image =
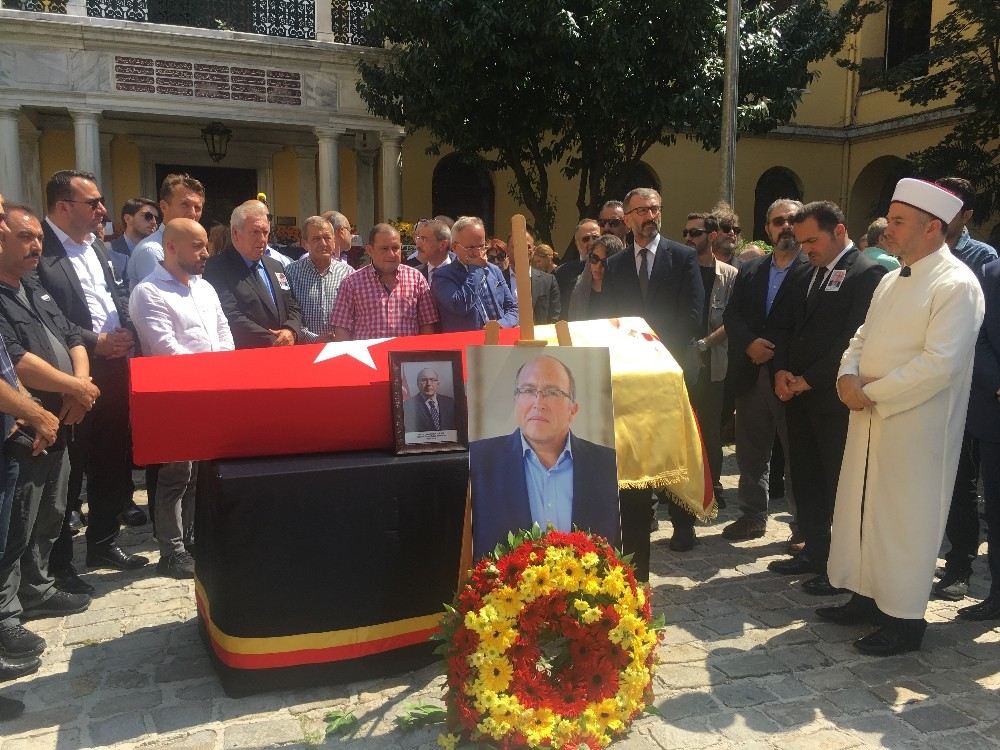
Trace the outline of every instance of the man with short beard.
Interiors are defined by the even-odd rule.
[[[717,204],[711,213],[718,220],[718,231],[713,242],[712,252],[719,261],[735,266],[736,252],[741,232],[738,216],[729,204],[723,201]]]
[[[781,305],[786,304],[788,289],[786,281],[792,270],[802,263],[799,246],[793,233],[791,219],[802,205],[799,201],[781,198],[772,203],[767,212],[767,232],[774,249],[772,253],[741,268],[723,316],[729,349],[727,381],[735,396],[736,418],[735,443],[739,472],[738,499],[741,516],[722,530],[723,537],[735,541],[757,538],[765,534],[768,512],[770,454],[777,434],[784,450],[785,462],[785,493],[792,516],[793,542],[796,542],[795,505],[787,458],[789,454],[784,405],[774,393],[769,365],[774,355],[776,332],[774,327]]]

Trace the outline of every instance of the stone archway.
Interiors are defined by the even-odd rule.
[[[901,178],[914,176],[914,171],[911,163],[904,159],[893,155],[888,155],[874,159],[860,171],[851,190],[847,212],[848,222],[848,229],[851,236],[858,237],[867,230],[868,225],[876,218],[885,215],[896,184]]]
[[[767,210],[774,201],[780,198],[787,198],[801,201],[803,194],[800,178],[790,169],[776,166],[768,169],[759,178],[755,188],[753,222],[753,240],[768,240],[766,230]]]
[[[445,215],[455,219],[461,216],[479,216],[483,221],[488,235],[492,236],[494,229],[495,195],[493,182],[486,168],[457,154],[450,154],[441,159],[435,167],[432,179],[432,215]]]

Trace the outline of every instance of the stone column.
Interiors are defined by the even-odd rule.
[[[76,169],[94,174],[96,183],[100,189],[102,183],[101,160],[101,144],[99,128],[100,110],[70,110],[74,127],[76,155]]]
[[[27,197],[24,190],[21,157],[21,150],[19,130],[20,114],[20,106],[0,108],[0,191],[8,202],[23,202]]]
[[[403,134],[396,132],[386,133],[380,133],[381,141],[381,185],[383,213],[385,220],[396,220],[402,218],[402,175],[401,152]]]
[[[81,16],[86,17],[87,15],[86,0],[67,0],[66,5],[66,15],[71,16]]]
[[[27,205],[36,207],[40,210],[44,208],[44,198],[42,194],[42,178],[40,168],[39,140],[41,131],[32,124],[28,119],[24,118],[21,123],[20,130],[23,200]]]
[[[342,211],[340,203],[340,177],[339,144],[340,137],[347,131],[343,129],[330,127],[318,127],[314,129],[317,138],[318,148],[319,211],[335,210]]]
[[[111,168],[111,142],[115,135],[111,133],[100,133],[100,154],[101,174],[104,180],[98,185],[105,200],[105,205],[109,212],[107,218],[115,223],[117,230],[124,231],[123,227],[118,226],[119,216],[118,206],[113,184],[113,174]]]
[[[332,3],[328,0],[316,0],[315,7],[315,30],[316,34],[315,38],[317,42],[325,42],[330,43],[334,42],[333,24]]]
[[[299,177],[299,189],[298,222],[300,226],[305,219],[319,213],[317,206],[317,192],[316,163],[318,148],[296,146],[295,151]],[[325,207],[321,210],[330,210]]]
[[[356,222],[358,233],[365,240],[375,221],[375,203],[374,178],[375,160],[379,149],[378,144],[372,133],[358,133],[355,137],[355,149],[357,164],[357,194],[358,206]]]

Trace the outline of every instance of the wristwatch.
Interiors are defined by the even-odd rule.
[[[697,349],[701,352],[706,352],[709,347],[705,339],[698,339],[695,343]]]

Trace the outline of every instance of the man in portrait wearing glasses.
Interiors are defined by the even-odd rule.
[[[536,522],[543,530],[549,526],[566,533],[575,527],[602,535],[615,547],[621,546],[615,449],[586,441],[571,432],[572,423],[580,408],[573,374],[566,364],[551,356],[542,355],[529,360],[517,370],[514,385],[514,415],[518,426],[512,434],[475,441],[470,444],[470,463],[472,491],[473,557],[478,559],[491,552],[498,542],[505,541],[509,532],[530,528]]]
[[[497,320],[502,327],[509,328],[518,325],[518,307],[500,269],[488,262],[485,229],[482,220],[477,217],[460,217],[452,228],[453,247],[458,261],[442,267],[434,274],[431,289],[439,313],[442,332],[451,332],[482,329],[488,320]]]
[[[186,174],[169,174],[162,181],[159,192],[159,205],[162,216],[160,227],[139,243],[133,250],[127,266],[126,273],[129,283],[129,292],[155,270],[164,258],[163,235],[165,225],[177,217],[200,221],[205,201],[205,191],[202,183]]]
[[[121,235],[111,243],[110,248],[112,260],[116,276],[127,285],[127,263],[135,247],[144,239],[157,229],[159,221],[159,210],[156,203],[149,198],[138,197],[127,200],[120,211],[120,218],[124,228]]]
[[[90,357],[90,376],[102,395],[83,421],[75,429],[69,452],[72,470],[68,507],[72,505],[82,472],[86,472],[89,515],[87,529],[87,566],[125,570],[141,568],[149,561],[146,557],[126,553],[115,543],[120,529],[119,516],[131,505],[133,490],[129,409],[128,356],[135,342],[125,290],[116,282],[107,249],[94,235],[108,214],[93,174],[65,169],[52,175],[46,186],[47,213],[43,226],[43,252],[37,271],[39,279],[66,317],[82,329],[81,335]],[[71,540],[66,525],[50,556],[50,571],[59,579],[75,582]]]

